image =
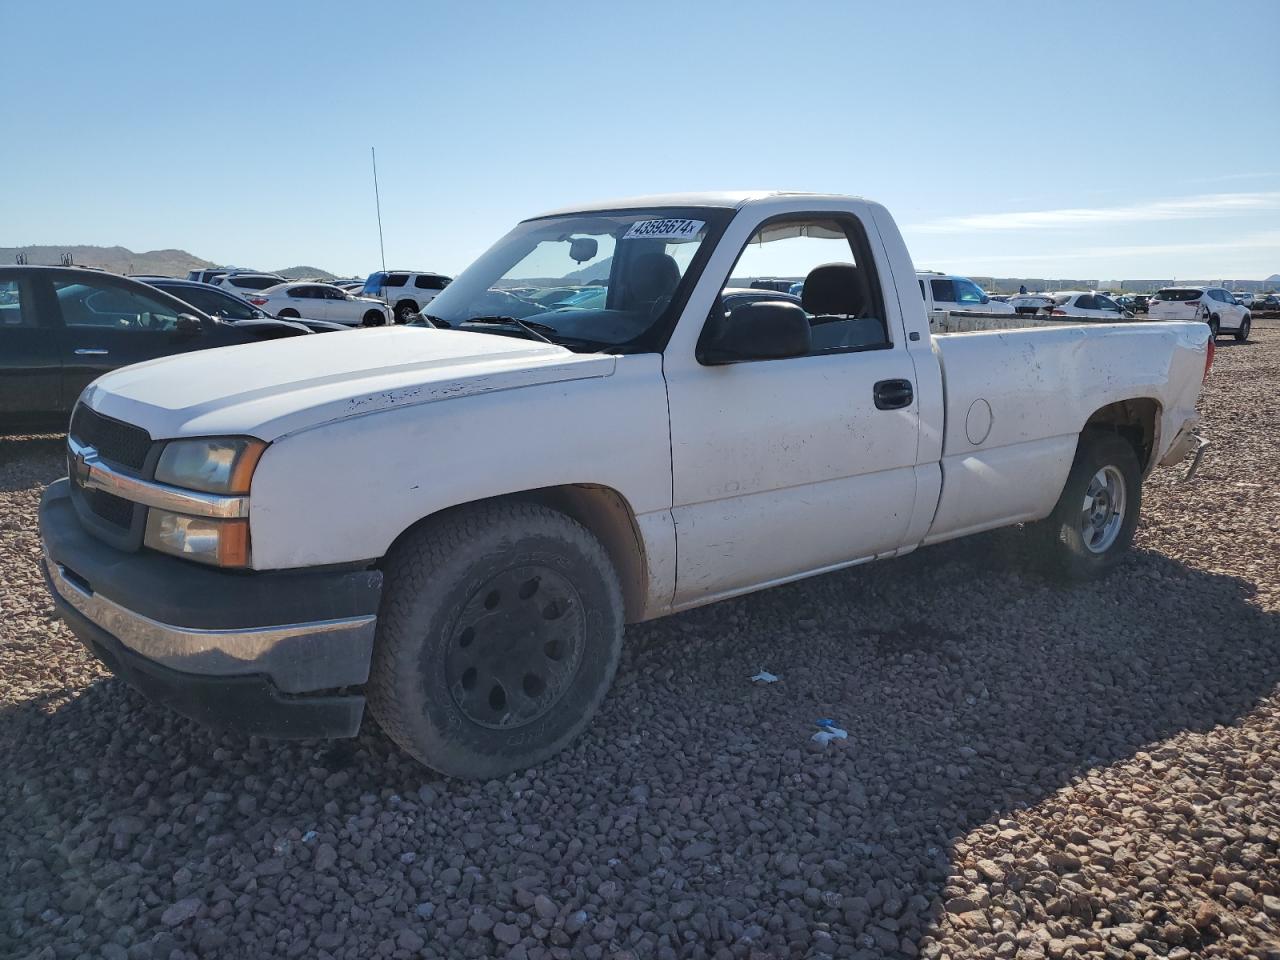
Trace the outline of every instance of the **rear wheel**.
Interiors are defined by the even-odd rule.
[[[401,324],[409,323],[419,311],[418,305],[414,301],[406,300],[397,304],[395,308],[395,322]]]
[[[1219,335],[1220,331],[1220,319],[1216,314],[1208,317],[1207,321],[1211,332],[1211,336],[1216,339]]]
[[[277,315],[279,318],[288,319],[295,319],[300,317],[299,313],[295,310],[291,308],[287,308],[280,311]]]
[[[424,764],[450,776],[497,777],[542,761],[560,750],[586,728],[609,688],[620,658],[624,618],[620,583],[599,539],[571,518],[539,505],[511,502],[467,508],[429,523],[405,538],[387,558],[385,585],[369,687],[369,707],[389,737]]]
[[[1251,317],[1246,315],[1243,319],[1239,328],[1234,335],[1237,342],[1247,342],[1251,328]]]
[[[1032,528],[1039,541],[1039,552],[1050,572],[1068,580],[1085,580],[1100,576],[1114,566],[1131,543],[1139,515],[1141,500],[1141,470],[1133,447],[1119,435],[1099,430],[1088,430],[1081,434],[1076,456],[1060,498],[1052,514]]]

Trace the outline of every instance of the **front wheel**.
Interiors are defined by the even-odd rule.
[[[1247,342],[1251,327],[1251,317],[1246,315],[1243,319],[1239,328],[1234,335],[1236,342]]]
[[[1051,516],[1032,527],[1040,541],[1040,553],[1050,572],[1068,580],[1086,580],[1100,576],[1114,566],[1132,541],[1139,515],[1141,500],[1141,472],[1134,448],[1118,434],[1097,430],[1087,430],[1081,434],[1076,456],[1059,500]]]
[[[413,301],[401,301],[395,308],[395,322],[399,324],[406,324],[413,320],[419,311],[418,305]]]
[[[620,660],[624,615],[620,584],[606,551],[595,536],[573,519],[538,504],[509,502],[466,508],[430,522],[403,539],[386,559],[384,592],[368,692],[371,712],[391,739],[426,765],[448,775],[472,778],[501,776],[550,758],[585,729],[607,692]]]
[[[384,326],[386,321],[385,315],[381,311],[375,310],[370,310],[365,313],[362,319],[362,325],[367,327]]]

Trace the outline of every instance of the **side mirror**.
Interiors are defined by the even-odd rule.
[[[176,316],[175,328],[176,332],[186,335],[196,335],[201,333],[204,329],[203,321],[199,317],[186,313]]]
[[[989,296],[983,295],[980,301],[981,304],[985,305],[991,302]]]
[[[808,355],[812,347],[810,322],[803,309],[795,304],[781,301],[756,301],[737,307],[732,313],[709,324],[697,358],[705,365],[718,365],[749,361],[787,358]]]

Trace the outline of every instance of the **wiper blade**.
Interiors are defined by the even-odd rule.
[[[508,316],[495,315],[468,318],[464,323],[513,325],[523,330],[532,336],[545,342],[555,345],[557,344],[545,334],[548,332],[554,335],[558,333],[554,327],[543,323],[525,321],[519,318]]]

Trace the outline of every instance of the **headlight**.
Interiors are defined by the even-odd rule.
[[[153,507],[149,509],[143,544],[153,549],[198,562],[225,567],[246,567],[249,561],[249,528],[247,519],[216,519],[183,515]]]
[[[197,491],[220,494],[248,494],[253,472],[266,445],[262,441],[245,438],[216,438],[172,441],[166,445],[157,464],[155,479],[159,482]]]

